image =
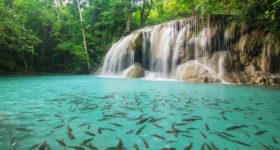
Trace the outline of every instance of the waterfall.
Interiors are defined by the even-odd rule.
[[[145,71],[148,78],[154,78],[177,79],[178,73],[178,66],[191,61],[195,60],[196,63],[191,64],[199,64],[200,67],[205,67],[210,70],[211,74],[222,81],[223,73],[219,72],[224,70],[220,67],[226,54],[222,52],[223,56],[210,66],[209,62],[215,52],[224,51],[230,51],[230,43],[225,36],[229,36],[225,32],[225,17],[220,17],[210,16],[205,19],[198,17],[192,17],[168,22],[161,24],[140,29],[121,39],[111,47],[105,57],[104,63],[102,68],[101,75],[106,76],[121,76],[125,71],[133,69],[135,63],[140,64]]]

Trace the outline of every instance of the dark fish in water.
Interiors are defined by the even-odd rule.
[[[60,114],[56,114],[53,116],[58,117],[62,117],[62,115]]]
[[[264,118],[260,117],[259,116],[258,120],[262,120]]]
[[[165,140],[165,138],[161,136],[156,134],[152,134],[152,136],[157,138],[161,140]]]
[[[119,139],[116,149],[117,150],[122,150],[123,148],[123,143],[121,139]]]
[[[195,121],[203,119],[199,116],[192,116],[194,117],[186,118],[182,119],[182,121]]]
[[[155,123],[151,123],[158,128],[163,129],[163,127]]]
[[[72,129],[68,124],[67,128],[68,132],[72,132]]]
[[[207,139],[207,137],[201,130],[200,133],[204,139]]]
[[[193,145],[192,141],[187,147],[186,146],[184,150],[191,150]]]
[[[223,114],[223,119],[225,120],[229,120],[224,116]]]
[[[218,150],[218,147],[216,145],[215,146],[213,142],[211,142],[211,145],[214,150]],[[208,145],[208,144],[207,143],[207,145]]]
[[[135,150],[139,150],[139,148],[137,144],[134,144],[133,146]]]
[[[126,134],[130,134],[133,133],[134,130],[129,130],[131,131],[127,131]]]
[[[168,148],[163,148],[160,150],[176,150],[176,148],[172,147]]]
[[[272,139],[274,142],[275,143],[277,144],[279,142],[275,139],[277,138],[273,136]]]
[[[51,130],[50,133],[49,133],[45,136],[48,136],[54,133],[54,130]]]
[[[221,111],[220,114],[225,114],[226,111],[227,113],[226,109],[225,111]]]
[[[177,142],[175,140],[171,140],[166,142],[167,144]]]
[[[85,131],[85,133],[91,136],[97,136],[93,133],[88,131]]]
[[[110,128],[98,128],[98,133],[101,134],[102,134],[102,131],[105,130],[112,131],[116,131]]]
[[[17,131],[30,132],[34,130],[23,128],[16,128]]]
[[[209,131],[209,127],[207,123],[205,124],[205,128],[208,132]]]
[[[168,117],[161,117],[163,118],[153,119],[153,118],[148,121],[150,122],[156,122],[164,119]]]
[[[136,124],[141,124],[149,120],[151,117],[147,117],[149,118],[144,118],[137,121]]]
[[[74,140],[75,138],[75,137],[72,132],[69,132],[68,130],[67,134],[69,138],[69,139]]]
[[[71,148],[77,150],[84,150],[86,149],[80,146],[68,146],[68,148]]]
[[[111,124],[118,127],[124,127],[120,124],[116,123],[109,123]]]
[[[194,138],[192,136],[184,134],[179,134],[179,135],[190,138]]]
[[[93,140],[93,138],[90,138],[85,140],[79,145],[81,146],[85,145]]]
[[[242,145],[250,147],[250,144],[245,143],[240,141],[235,140],[231,140],[231,141],[239,144]]]
[[[91,124],[88,122],[86,123],[80,124],[79,127],[85,126]]]
[[[47,146],[47,141],[45,141],[40,145],[39,150],[45,150]]]
[[[67,122],[69,123],[75,119],[79,118],[77,117],[71,117],[69,121]]]
[[[91,150],[98,150],[98,148],[94,146],[90,143],[85,145],[85,146],[89,148]]]
[[[237,129],[242,128],[248,127],[246,125],[242,125],[240,126],[233,126],[226,129],[228,131]]]
[[[265,150],[271,150],[273,149],[268,146],[259,141],[259,142],[263,148]]]
[[[39,146],[41,144],[39,143],[34,145],[29,149],[31,150]]]
[[[177,123],[174,125],[179,126],[184,126],[188,124],[189,123]]]
[[[63,139],[60,140],[56,139],[57,143],[62,146],[65,147],[66,147],[66,144]]]
[[[232,137],[236,137],[234,135],[224,132],[217,132],[220,134],[227,135],[225,136]]]
[[[142,130],[147,126],[145,125],[141,127],[136,130],[136,135],[140,134]]]
[[[144,144],[145,148],[149,148],[149,144],[147,142],[144,138],[141,138]]]
[[[59,125],[55,127],[53,127],[53,129],[57,129],[62,127],[66,125],[64,124],[60,125]]]
[[[17,137],[13,137],[10,141],[10,144],[12,147],[16,145],[17,139]]]
[[[255,135],[261,135],[267,132],[267,130],[263,130],[256,132]]]

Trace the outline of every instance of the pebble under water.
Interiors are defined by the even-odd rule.
[[[253,150],[264,149],[280,149],[280,87],[272,87],[241,85],[201,84],[161,81],[151,81],[139,79],[125,79],[103,78],[92,76],[1,76],[0,81],[0,150],[16,149],[20,150],[39,149],[97,149],[104,150],[109,149],[126,150],[139,149],[150,149],[154,150],[161,149],[195,149],[207,150],[226,149],[230,150],[239,149]]]

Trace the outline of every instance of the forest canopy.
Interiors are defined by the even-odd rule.
[[[175,19],[187,17],[194,15],[225,14],[241,24],[248,24],[252,28],[262,29],[265,32],[274,34],[276,38],[280,38],[280,0],[180,0],[0,0],[0,73],[13,73],[17,72],[26,73],[42,72],[61,73],[73,73],[75,74],[88,73],[92,70],[97,70],[106,52],[113,43],[117,41],[123,36],[134,30],[148,25],[152,25]]]

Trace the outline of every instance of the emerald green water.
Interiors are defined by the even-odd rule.
[[[44,143],[51,149],[65,149],[56,140],[63,140],[69,150],[74,148],[70,146],[77,146],[87,149],[92,145],[100,150],[119,145],[118,149],[135,149],[136,145],[141,149],[155,149],[169,148],[184,149],[192,143],[192,149],[201,149],[209,147],[215,149],[213,145],[221,149],[250,149],[254,150],[267,148],[274,149],[280,149],[280,89],[271,87],[236,85],[204,84],[194,84],[177,82],[157,81],[152,81],[137,79],[120,79],[100,78],[92,76],[4,76],[0,78],[0,150],[16,149],[23,150],[44,148]],[[239,129],[229,128],[233,126],[244,126]],[[143,141],[143,138],[147,143],[146,147]],[[89,142],[83,143],[87,138]],[[121,139],[123,144],[118,144]]]

